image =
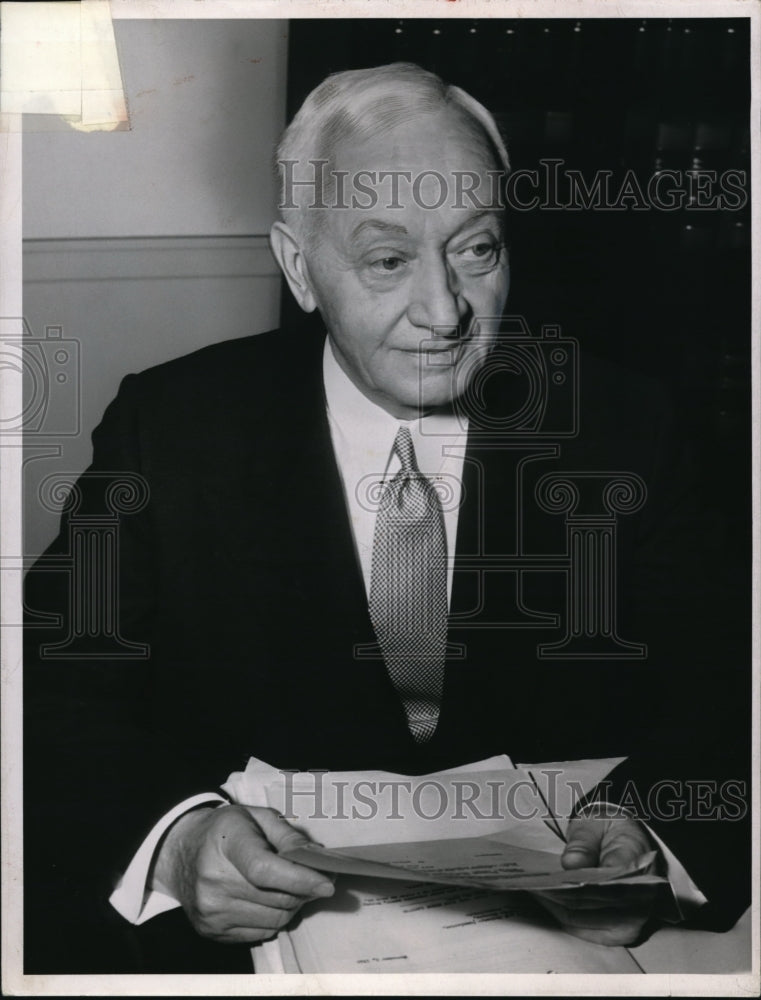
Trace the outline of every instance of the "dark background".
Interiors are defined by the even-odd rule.
[[[597,170],[613,170],[612,191],[616,192],[628,167],[634,169],[643,188],[658,169],[746,170],[749,196],[749,22],[745,19],[509,19],[444,19],[293,20],[290,29],[288,120],[313,88],[329,73],[401,60],[413,61],[470,92],[493,112],[507,139],[513,169],[541,169],[540,159],[563,158],[565,168],[581,169],[588,186]],[[747,602],[750,586],[750,203],[740,210],[613,211],[541,209],[509,213],[512,281],[508,312],[524,315],[536,335],[544,323],[558,323],[564,335],[578,338],[584,349],[665,381],[697,453],[718,530],[737,561],[737,600]],[[317,322],[303,319],[287,291],[283,303],[283,324]]]

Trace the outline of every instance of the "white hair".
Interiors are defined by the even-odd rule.
[[[463,118],[485,141],[495,161],[506,176],[510,169],[508,152],[495,120],[486,108],[461,88],[444,83],[441,78],[413,63],[398,62],[369,69],[344,71],[330,75],[309,94],[282,136],[275,153],[275,166],[280,194],[279,203],[282,219],[298,231],[305,232],[305,223],[298,199],[289,194],[290,207],[286,207],[284,162],[330,161],[339,143],[348,139],[355,142],[378,135],[408,121],[449,108],[460,112]]]

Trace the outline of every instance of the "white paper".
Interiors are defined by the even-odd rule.
[[[486,883],[495,859],[476,856],[491,854],[503,859],[507,847],[542,887],[589,876],[564,872],[559,864],[564,842],[547,819],[548,782],[555,782],[559,812],[595,786],[621,759],[531,765],[530,771],[514,768],[507,757],[497,757],[448,772],[412,777],[376,772],[299,773],[286,777],[274,767],[252,758],[245,772],[231,775],[224,789],[237,801],[251,805],[266,804],[285,813],[289,821],[322,846],[306,848],[300,859],[328,871],[326,863],[351,869],[353,865],[398,862],[404,857],[419,868],[412,882],[406,872],[397,871],[394,879],[345,874],[337,880],[335,896],[306,905],[291,926],[277,940],[253,949],[257,970],[317,972],[541,972],[641,972],[626,949],[592,945],[563,933],[526,893],[441,884],[442,872],[422,872],[421,865],[451,862],[451,867],[472,868]],[[504,806],[510,793],[512,813],[500,808],[497,815],[476,816],[462,804],[471,790],[469,783],[498,787],[497,802]],[[360,781],[375,786],[377,810],[364,810],[365,818],[351,817]],[[555,771],[565,772],[578,784],[565,790]],[[553,869],[542,884],[542,868],[550,863]],[[400,818],[388,818],[389,800]],[[418,810],[403,810],[414,799]],[[363,860],[348,860],[350,854],[361,855]],[[442,801],[448,806],[438,815]]]

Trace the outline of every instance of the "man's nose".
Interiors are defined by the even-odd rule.
[[[415,326],[427,328],[436,336],[453,337],[458,335],[460,324],[467,310],[467,305],[461,297],[459,282],[457,276],[446,260],[439,258],[421,262],[421,266],[414,280],[408,314],[410,320]]]

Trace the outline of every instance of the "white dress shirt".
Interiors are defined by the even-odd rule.
[[[369,597],[375,517],[380,490],[378,484],[390,479],[400,467],[399,458],[391,452],[398,429],[403,424],[410,429],[419,469],[437,488],[442,499],[448,555],[448,596],[451,601],[455,543],[462,489],[461,482],[468,426],[452,414],[433,414],[407,421],[400,421],[372,402],[355,386],[339,366],[326,339],[323,361],[323,378],[331,438],[343,486],[356,552],[366,590]],[[138,850],[109,900],[121,915],[134,924],[139,924],[180,904],[170,896],[151,888],[148,881],[156,849],[170,826],[184,813],[201,805],[224,804],[227,800],[214,792],[195,796],[177,805],[156,824]],[[705,902],[705,898],[667,847],[651,832],[666,860],[669,879],[677,902],[683,908]],[[227,778],[221,775],[220,784]]]

